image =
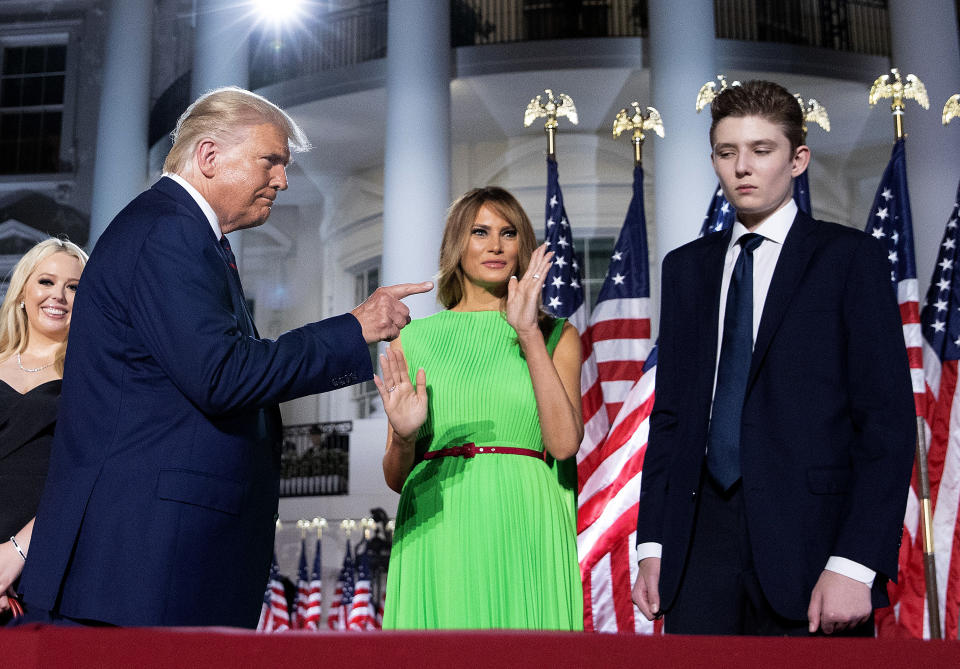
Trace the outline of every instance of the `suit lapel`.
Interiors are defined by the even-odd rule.
[[[817,225],[815,221],[799,211],[787,236],[777,262],[765,302],[752,356],[750,373],[748,378],[747,393],[752,387],[767,350],[788,309],[806,268],[814,253],[816,244],[815,239],[811,234]]]
[[[725,257],[733,231],[729,229],[722,233],[711,235],[709,239],[712,243],[705,246],[696,270],[698,274],[696,280],[701,289],[697,293],[703,301],[695,306],[695,313],[707,314],[704,330],[696,338],[699,347],[698,358],[702,369],[716,370],[718,351],[718,325],[721,282]],[[699,390],[709,399],[713,393],[714,374],[700,375],[702,386]]]

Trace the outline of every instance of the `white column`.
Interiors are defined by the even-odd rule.
[[[387,76],[387,114],[384,179],[382,282],[386,285],[432,279],[436,272],[446,209],[450,202],[450,3],[446,0],[391,0],[388,5]],[[422,317],[438,311],[435,291],[405,299],[413,317]]]
[[[652,141],[654,157],[654,214],[658,268],[669,251],[696,238],[717,182],[709,160],[710,147],[708,136],[710,121],[709,108],[698,114],[694,111],[697,92],[702,85],[716,76],[714,13],[712,0],[684,3],[682,11],[673,0],[649,0],[649,25],[651,93],[650,104],[660,111],[664,120],[665,138]]]
[[[106,41],[96,147],[90,232],[88,248],[92,248],[113,217],[145,188],[148,168],[148,132],[150,93],[150,61],[154,7],[150,0],[111,0],[109,4],[109,21]]]
[[[943,231],[954,202],[960,173],[960,122],[955,120],[945,127],[941,124],[941,111],[948,97],[960,91],[960,41],[958,37],[957,9],[953,0],[889,0],[889,9],[892,43],[891,66],[899,68],[902,74],[913,73],[922,80],[929,94],[930,109],[925,111],[912,100],[906,101],[905,123],[908,181],[916,246],[918,280],[923,298],[931,277]],[[893,124],[890,120],[891,142],[893,137]]]
[[[222,86],[233,85],[246,89],[249,84],[249,39],[250,21],[246,15],[249,8],[238,8],[237,0],[197,0],[196,7],[193,68],[191,78],[191,101],[208,91]],[[230,234],[229,238],[231,247],[238,260],[238,270],[243,273],[243,233],[238,231]]]

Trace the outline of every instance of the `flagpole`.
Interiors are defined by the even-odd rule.
[[[932,519],[932,510],[924,416],[916,415],[916,465],[919,488],[925,583],[931,639],[942,639]],[[891,98],[891,112],[894,119],[895,143],[907,137],[904,130],[905,100],[914,99],[924,109],[929,109],[929,100],[924,84],[913,74],[906,75],[905,81],[897,68],[892,68],[889,74],[880,75],[871,86],[868,98],[869,105],[875,105],[880,99]]]
[[[642,112],[639,102],[635,101],[631,103],[633,114],[628,113],[627,108],[621,109],[614,120],[612,132],[614,138],[618,138],[625,131],[632,131],[631,139],[634,149],[634,166],[642,165],[642,146],[646,136],[643,130],[653,130],[660,138],[664,138],[664,128],[661,116],[657,109],[653,107],[648,107]]]

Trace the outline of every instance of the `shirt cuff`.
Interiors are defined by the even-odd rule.
[[[662,553],[662,544],[655,542],[645,542],[637,545],[637,560],[638,562],[644,559],[653,557],[656,558],[660,558]]]
[[[845,576],[865,584],[872,589],[872,587],[877,573],[861,564],[843,557],[834,556],[830,556],[826,564],[826,569]]]

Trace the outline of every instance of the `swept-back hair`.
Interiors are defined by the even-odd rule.
[[[201,139],[210,138],[230,144],[242,142],[244,130],[254,125],[269,123],[280,129],[287,137],[291,152],[302,152],[310,149],[310,144],[305,134],[295,121],[285,112],[266,98],[241,88],[231,86],[216,89],[206,93],[193,102],[180,117],[172,134],[173,145],[164,162],[163,171],[170,173],[181,173],[185,168]]]
[[[804,144],[803,131],[803,114],[797,99],[783,87],[773,82],[761,80],[751,80],[737,86],[730,86],[720,92],[711,103],[711,113],[710,142],[713,147],[715,130],[719,122],[728,117],[758,116],[779,125],[790,143],[791,151]]]
[[[49,238],[38,243],[23,255],[12,270],[6,294],[0,309],[0,360],[4,360],[17,353],[21,353],[27,348],[29,333],[26,311],[18,307],[23,298],[27,281],[41,262],[55,253],[65,253],[74,257],[80,262],[82,268],[86,265],[88,256],[78,245],[63,239]],[[55,355],[54,367],[61,376],[67,343],[65,339]]]

